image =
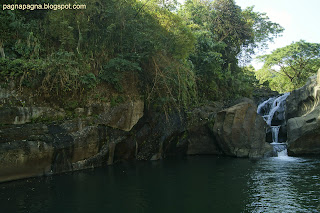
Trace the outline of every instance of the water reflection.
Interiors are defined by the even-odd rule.
[[[1,212],[17,212],[22,213],[33,212],[66,212],[70,213],[77,212],[151,212],[155,213],[200,212],[317,212],[320,194],[320,161],[316,159],[282,157],[257,160],[226,158],[208,156],[150,162],[135,162],[119,164],[103,168],[40,178],[36,178],[0,184],[0,200]]]
[[[270,158],[259,161],[250,176],[248,181],[250,198],[245,211],[252,212],[317,212],[317,208],[319,195],[319,189],[314,188],[317,183],[318,185],[319,173],[314,170],[315,165],[319,165],[319,160],[308,160],[301,158],[296,158],[285,156],[282,157]],[[314,173],[314,175],[310,175],[310,173]]]

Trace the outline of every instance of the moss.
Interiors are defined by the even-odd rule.
[[[188,137],[189,136],[188,131],[184,131],[186,132],[182,132],[184,133],[178,138],[177,145],[182,142],[186,140]]]
[[[210,130],[212,130],[214,126],[215,120],[216,119],[212,118],[208,121],[207,125]]]
[[[117,106],[117,105],[125,102],[125,97],[124,97],[120,95],[116,95],[112,97],[110,101],[110,106],[112,107]]]
[[[39,116],[41,117],[33,118],[31,119],[31,123],[45,123],[60,122],[65,120],[65,116]]]
[[[79,103],[79,102],[75,100],[68,100],[70,101],[66,101],[64,107],[65,109],[69,111],[74,111],[77,107],[78,109]]]

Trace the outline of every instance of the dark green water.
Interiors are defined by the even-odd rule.
[[[272,158],[257,160],[226,158],[206,156],[207,157],[190,157],[183,159],[176,159],[153,162],[135,162],[119,164],[109,167],[41,178],[36,178],[0,184],[0,212],[49,212],[56,213],[64,212],[68,213],[79,212],[150,212],[154,213],[159,212],[275,212],[318,212],[320,193],[320,159],[310,158]]]

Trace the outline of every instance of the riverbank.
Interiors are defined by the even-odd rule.
[[[138,99],[131,99],[115,105],[109,102],[99,103],[90,103],[84,106],[72,109],[68,108],[60,108],[29,101],[22,105],[20,101],[26,98],[13,90],[0,88],[0,101],[2,105],[0,109],[0,182],[8,181],[37,176],[43,176],[84,169],[110,165],[120,162],[134,160],[160,160],[172,156],[199,155],[212,155],[257,158],[273,156],[272,146],[266,142],[266,133],[267,125],[261,116],[257,114],[257,107],[253,100],[246,98],[241,98],[227,104],[220,102],[212,102],[184,111],[172,111],[168,113],[153,111],[145,107],[145,103]],[[285,135],[288,128],[288,155],[300,155],[317,154],[319,150],[317,140],[318,119],[313,116],[317,114],[319,99],[317,78],[312,76],[305,87],[292,92],[287,101],[289,111],[275,114],[282,119],[282,134]],[[307,111],[304,115],[294,114],[293,105],[298,102],[299,110],[305,101],[309,99]],[[303,143],[305,137],[308,137],[307,143]],[[299,97],[297,93],[305,94]],[[295,97],[294,102],[291,97]]]

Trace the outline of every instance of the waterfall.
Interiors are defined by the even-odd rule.
[[[278,139],[279,131],[281,126],[271,126],[272,136],[272,142],[274,143],[278,143]]]
[[[269,131],[271,131],[272,137],[272,143],[274,150],[278,157],[279,156],[287,156],[287,150],[286,143],[279,143],[279,132],[285,122],[285,102],[286,98],[290,95],[290,93],[286,93],[278,97],[272,97],[265,101],[260,104],[259,105],[257,109],[257,113],[261,115],[266,122],[269,127],[270,127]]]

